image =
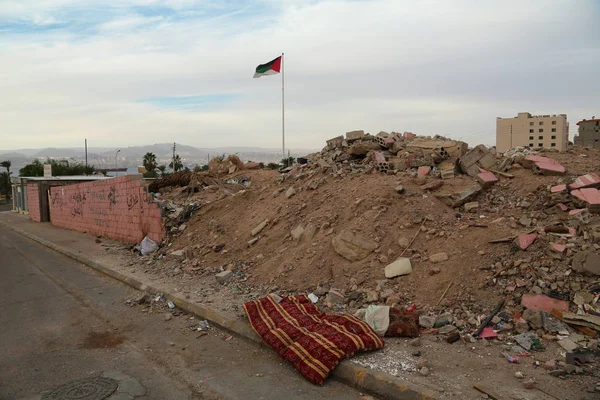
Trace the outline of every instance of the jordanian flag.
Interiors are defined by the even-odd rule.
[[[261,76],[272,75],[280,73],[281,67],[281,62],[282,56],[280,56],[275,59],[267,63],[263,64],[257,66],[255,71],[254,78],[260,78]]]

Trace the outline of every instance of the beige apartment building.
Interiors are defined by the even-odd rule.
[[[569,138],[569,127],[566,114],[552,115],[537,115],[533,116],[527,112],[523,112],[512,118],[497,118],[496,137],[496,148],[498,152],[503,152],[509,149],[519,146],[552,148],[562,151],[567,149]]]

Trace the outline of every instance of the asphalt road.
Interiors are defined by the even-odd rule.
[[[358,399],[359,392],[330,379],[322,388],[307,382],[273,352],[236,337],[230,338],[226,332],[213,328],[204,336],[189,327],[198,325],[198,320],[184,314],[166,319],[167,308],[163,304],[130,306],[125,301],[139,297],[140,293],[11,231],[0,231],[0,372],[0,400],[26,398],[77,379],[98,375],[107,370],[118,370],[135,378],[147,389],[147,394],[136,399],[184,400],[191,399]]]

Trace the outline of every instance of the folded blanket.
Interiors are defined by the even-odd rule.
[[[288,361],[309,381],[316,384],[321,384],[342,359],[352,356],[360,351],[383,349],[384,343],[366,323],[353,316],[347,315],[330,315],[320,312],[307,296],[301,295],[281,298],[270,296],[245,303],[244,308],[251,324],[256,333],[283,358]]]

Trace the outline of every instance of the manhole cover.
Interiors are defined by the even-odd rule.
[[[46,394],[42,397],[42,400],[101,400],[105,399],[114,393],[118,387],[118,381],[110,378],[102,377],[94,377],[92,378],[85,378],[71,382],[60,387],[50,393]]]

